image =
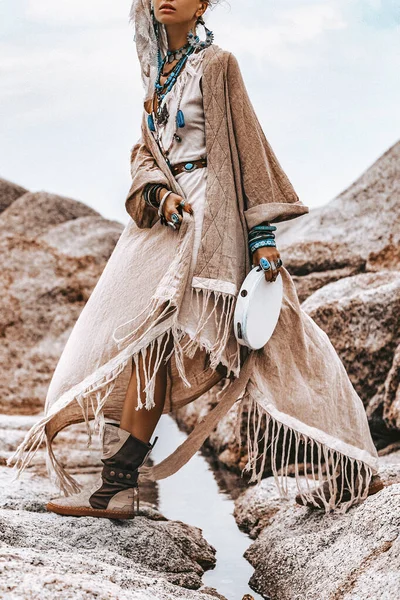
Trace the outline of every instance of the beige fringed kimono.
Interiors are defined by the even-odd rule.
[[[352,498],[340,511],[365,497],[371,476],[377,472],[377,453],[370,435],[365,411],[328,336],[301,308],[293,282],[284,265],[279,272],[283,280],[283,303],[276,329],[265,347],[255,352],[239,346],[234,338],[232,321],[237,293],[251,267],[247,244],[247,230],[262,221],[278,222],[305,215],[309,209],[299,199],[267,141],[248,96],[235,55],[214,44],[204,50],[202,83],[208,170],[204,218],[196,268],[190,281],[188,276],[193,242],[193,217],[184,211],[181,227],[177,232],[161,225],[157,213],[144,203],[142,192],[146,182],[163,183],[184,198],[184,192],[171,173],[147,124],[146,106],[143,113],[141,138],[132,149],[132,185],[125,203],[132,220],[126,226],[96,286],[72,330],[50,384],[45,405],[45,416],[34,425],[8,462],[15,460],[18,474],[25,468],[42,442],[46,441],[48,473],[66,495],[81,491],[77,482],[60,464],[52,451],[52,441],[58,432],[70,424],[86,421],[89,447],[91,440],[90,419],[102,436],[105,417],[119,420],[131,371],[138,366],[138,356],[156,356],[154,371],[145,373],[145,404],[139,400],[137,409],[152,407],[156,370],[165,356],[163,343],[172,335],[175,347],[169,365],[164,414],[192,401],[224,378],[214,409],[197,424],[189,436],[170,456],[154,467],[141,466],[141,477],[161,479],[177,471],[197,451],[218,422],[238,400],[247,411],[247,438],[248,460],[245,469],[253,472],[250,481],[260,480],[268,451],[272,462],[273,473],[280,492],[285,496],[289,459],[294,460],[296,479],[300,487],[298,472],[299,450],[305,449],[305,462],[314,456],[314,470],[306,489],[299,488],[305,499],[325,476],[333,486],[330,500],[325,502],[325,510],[336,509],[333,475],[336,466],[366,466],[367,481],[355,490],[356,476],[351,480]],[[178,317],[185,288],[189,284],[201,308],[197,331],[190,339],[180,326]],[[207,339],[210,314],[218,325],[217,338]],[[228,342],[236,350],[227,355]]]

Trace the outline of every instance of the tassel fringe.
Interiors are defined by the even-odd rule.
[[[94,429],[102,433],[104,428],[104,415],[102,410],[106,401],[114,387],[118,376],[124,369],[130,357],[120,362],[108,373],[89,386],[82,392],[71,397],[66,396],[65,400],[57,405],[57,411],[52,411],[40,419],[27,433],[24,439],[14,452],[7,460],[7,466],[11,466],[14,460],[13,470],[17,471],[13,481],[19,478],[25,468],[29,465],[40,446],[45,442],[47,451],[46,458],[46,466],[50,480],[66,495],[80,492],[82,488],[75,478],[68,474],[55,456],[51,442],[48,438],[45,425],[53,418],[55,413],[60,411],[76,399],[82,410],[83,420],[86,424],[88,438],[87,447],[91,447],[92,439],[92,433],[89,420],[89,406],[91,406],[94,416]]]
[[[362,501],[368,496],[368,490],[373,474],[372,470],[364,461],[350,457],[278,421],[267,412],[247,390],[244,397],[248,408],[247,421],[247,446],[248,460],[242,472],[251,472],[249,483],[260,482],[263,477],[267,456],[270,460],[270,466],[281,498],[288,498],[288,472],[290,458],[294,455],[294,468],[296,482],[299,494],[304,502],[310,502],[315,506],[319,506],[311,493],[316,493],[323,505],[325,512],[345,513],[349,507]],[[309,461],[311,468],[311,478],[306,473],[303,479],[299,474],[299,449],[303,445],[304,467]],[[240,408],[237,424],[236,437],[241,447],[240,430],[241,416],[243,412],[243,402]],[[340,494],[338,494],[338,469],[344,474],[345,482]],[[325,480],[329,485],[329,493],[328,497],[319,489]],[[343,487],[350,491],[350,499],[342,503]],[[259,444],[263,442],[263,450],[259,451]],[[278,447],[281,455],[278,460]],[[317,453],[317,465],[314,465]],[[265,432],[260,436],[261,429]],[[305,479],[305,489],[302,480]],[[325,473],[322,472],[325,464]]]
[[[178,372],[187,388],[191,386],[184,369],[184,354],[192,358],[198,348],[205,349],[210,353],[210,367],[215,370],[220,361],[233,371],[239,371],[239,354],[229,358],[228,363],[224,357],[225,346],[230,332],[235,297],[210,290],[203,290],[201,314],[194,337],[182,346],[181,341],[187,332],[177,324],[177,307],[171,298],[160,298],[153,297],[141,315],[147,310],[147,315],[142,323],[119,339],[115,336],[116,331],[129,325],[135,318],[119,326],[113,333],[113,338],[121,349],[119,354],[110,362],[108,372],[102,374],[82,391],[66,393],[64,399],[60,401],[28,431],[24,439],[7,461],[7,467],[13,464],[17,480],[25,468],[29,465],[40,446],[46,443],[46,467],[50,479],[66,496],[82,491],[81,486],[76,479],[69,474],[57,459],[52,448],[52,443],[47,436],[46,425],[53,418],[55,414],[76,400],[81,409],[88,437],[87,445],[90,449],[92,442],[92,431],[90,425],[90,408],[93,414],[94,432],[102,436],[105,424],[103,408],[114,388],[118,377],[125,368],[129,360],[132,360],[132,368],[136,370],[137,382],[137,410],[144,407],[148,410],[155,406],[154,398],[156,375],[162,361],[167,362],[174,351]],[[216,320],[218,335],[214,344],[210,347],[199,337],[205,325],[213,315]],[[168,313],[173,317],[172,322],[168,321],[166,328],[161,334],[149,341],[156,327],[167,317]],[[173,337],[173,350],[166,356],[167,343],[171,336]],[[222,314],[218,317],[216,306],[222,298]],[[143,381],[139,367],[139,358],[142,357]],[[209,301],[214,302],[209,315],[207,309]],[[140,389],[143,390],[145,401],[141,399]],[[197,302],[199,298],[199,290],[195,289]],[[192,287],[192,299],[194,294]]]
[[[182,348],[182,350],[189,358],[193,357],[199,346],[206,348],[210,355],[210,367],[215,369],[221,361],[228,369],[228,373],[232,371],[236,378],[240,371],[240,344],[236,341],[236,349],[232,356],[224,358],[227,344],[230,335],[233,331],[233,320],[236,303],[236,296],[231,294],[210,289],[196,288],[191,287],[191,291],[190,310],[196,314],[197,318],[197,326],[195,332]],[[211,345],[204,345],[201,335],[206,325],[213,316],[214,318],[215,328],[217,332],[215,342]],[[210,301],[213,305],[209,311],[208,308]],[[219,305],[221,310],[217,310]],[[201,293],[201,302],[200,301],[200,291]]]

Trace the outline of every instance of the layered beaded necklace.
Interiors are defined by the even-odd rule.
[[[183,46],[175,51],[168,50],[158,69],[158,73],[155,85],[155,92],[157,96],[157,110],[155,114],[157,124],[162,125],[167,123],[169,116],[168,110],[166,104],[161,105],[164,98],[176,83],[177,79],[185,64],[189,55],[193,53],[194,49],[188,42]],[[178,59],[178,61],[169,73],[167,78],[163,85],[160,83],[161,75],[166,75],[162,72],[166,63],[171,63],[174,59]],[[150,129],[154,130],[153,114],[151,117],[151,122],[149,118]],[[177,119],[182,120],[182,110],[181,113],[177,115]],[[182,124],[178,126],[183,126]]]
[[[164,125],[168,122],[169,116],[168,108],[166,103],[162,104],[162,101],[175,84],[188,58],[196,50],[190,43],[186,43],[185,45],[176,50],[168,50],[166,55],[159,66],[157,78],[155,84],[155,93],[157,97],[157,108],[155,113],[152,105],[152,112],[148,116],[148,125],[151,131],[156,133],[157,140],[165,159],[170,167],[171,164],[168,158],[169,151],[174,141],[181,142],[182,138],[177,133],[177,129],[185,126],[185,121],[183,112],[180,107],[183,90],[182,88],[178,101],[176,119],[176,129],[172,137],[171,143],[167,149],[163,149],[154,121],[154,116],[158,126]],[[165,63],[171,63],[174,59],[178,59],[178,61],[169,73],[167,78],[164,84],[159,83]],[[154,105],[154,95],[152,104]]]

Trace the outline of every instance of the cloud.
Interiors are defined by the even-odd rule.
[[[5,34],[0,44],[0,101],[2,114],[7,114],[8,123],[18,129],[27,126],[61,122],[74,116],[91,115],[100,108],[118,101],[121,105],[127,103],[128,93],[134,110],[140,111],[142,90],[139,68],[133,37],[133,31],[128,22],[125,3],[112,6],[109,1],[96,0],[52,2],[45,0],[35,2],[28,0],[6,8],[3,15],[9,19]],[[86,19],[90,26],[83,25]]]
[[[137,90],[135,96],[137,100],[142,93],[139,68],[129,36],[121,36],[119,32],[111,30],[103,31],[87,31],[84,36],[74,36],[74,40],[66,40],[64,34],[60,34],[57,41],[49,35],[48,44],[43,47],[34,47],[28,52],[25,46],[6,44],[0,46],[0,75],[2,82],[0,89],[0,102],[9,104],[10,119],[14,120],[17,128],[32,121],[36,124],[62,120],[69,116],[80,114],[90,114],[94,109],[127,90],[132,94],[132,85]]]
[[[397,0],[227,0],[206,13],[205,23],[215,33],[215,43],[237,55],[250,95],[266,134],[298,192],[308,205],[322,204],[343,188],[395,140],[396,131],[400,128],[398,107],[400,103],[398,33],[395,29]],[[143,91],[131,26],[128,19],[131,0],[16,0],[5,3],[0,1],[3,35],[0,44],[0,126],[2,175],[29,187],[38,187],[84,199],[109,216],[122,215],[124,206],[117,192],[129,185],[128,157],[130,145],[137,139],[141,120]],[[200,37],[204,38],[204,30],[199,26]]]
[[[384,28],[382,29],[398,27],[400,23],[400,6],[398,0],[359,0],[357,3],[358,14],[363,22],[375,28]]]
[[[109,26],[120,21],[121,7],[117,6],[114,12],[111,7],[119,2],[106,0],[28,0],[26,4],[25,17],[33,21],[39,22],[43,24],[61,24],[64,26],[95,26],[99,24],[105,24]],[[127,21],[128,23],[129,6],[124,2],[126,9]]]
[[[311,59],[303,50],[321,40],[328,32],[345,29],[349,26],[342,13],[340,3],[335,1],[301,2],[287,1],[273,7],[264,2],[260,9],[260,3],[255,0],[249,0],[249,11],[237,11],[234,18],[218,19],[218,31],[229,41],[231,39],[230,32],[235,30],[234,46],[233,51],[253,55],[256,62],[262,61],[283,67],[294,67],[305,63]],[[318,60],[317,54],[312,60]]]

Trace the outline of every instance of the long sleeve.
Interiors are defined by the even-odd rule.
[[[263,221],[278,222],[292,219],[309,212],[309,208],[301,202],[265,136],[247,92],[237,59],[231,52],[227,66],[227,88],[234,132],[240,164],[245,205],[244,215],[249,229]]]
[[[143,191],[147,183],[162,183],[169,189],[169,182],[162,170],[158,167],[154,158],[146,146],[143,142],[142,135],[133,147],[131,151],[131,169],[132,183],[125,202],[125,207],[127,211],[139,228],[151,228],[159,219],[157,210],[147,205],[143,197]]]

